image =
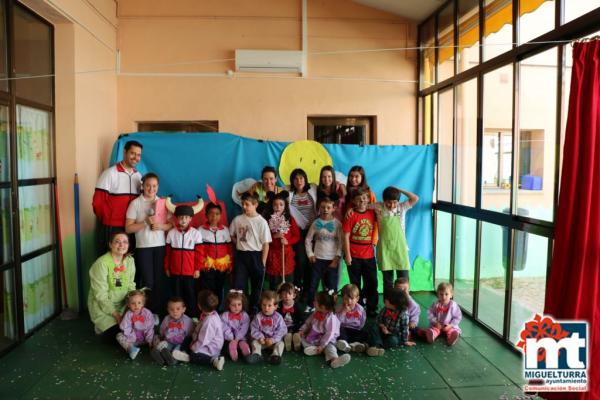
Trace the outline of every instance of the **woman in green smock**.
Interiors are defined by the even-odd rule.
[[[125,306],[125,300],[127,293],[135,288],[134,278],[135,274],[135,264],[132,256],[127,254],[129,246],[128,236],[123,232],[117,232],[112,235],[109,242],[109,251],[95,261],[89,270],[90,282],[90,289],[88,299],[88,310],[96,333],[112,340],[119,331],[119,326]]]

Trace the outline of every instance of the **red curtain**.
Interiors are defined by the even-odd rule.
[[[544,397],[560,399],[600,399],[600,40],[573,44],[573,66],[565,140],[559,201],[555,229],[554,253],[547,288],[545,312],[559,319],[580,319],[589,321],[588,367],[589,391],[585,393],[557,393],[553,395],[542,394]]]

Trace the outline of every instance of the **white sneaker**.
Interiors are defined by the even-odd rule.
[[[160,324],[160,320],[158,314],[153,314],[154,320],[154,324],[155,326],[159,326]]]
[[[285,351],[290,352],[292,349],[292,340],[293,334],[291,333],[289,333],[284,336]]]
[[[351,351],[351,347],[346,340],[338,340],[336,343],[336,348],[341,351],[346,352],[347,352]]]
[[[315,308],[308,305],[307,305],[304,311],[306,313],[312,313],[315,309]]]
[[[385,352],[384,348],[370,347],[367,349],[367,355],[375,357],[376,356],[382,356]]]
[[[221,356],[222,357],[215,358],[212,363],[212,364],[217,370],[222,371],[224,366],[225,360],[225,358]]]
[[[365,351],[367,347],[364,343],[356,342],[350,344],[351,351],[354,352],[360,353],[365,352]]]
[[[351,361],[351,356],[348,354],[344,354],[334,359],[330,364],[330,366],[335,369],[336,368],[342,367],[347,364]]]
[[[292,337],[293,347],[295,351],[301,351],[302,349],[301,336],[298,334],[300,333],[294,333]]]
[[[304,348],[304,354],[310,356],[312,356],[318,354],[317,347],[318,346],[308,346]]]
[[[189,355],[187,353],[176,349],[171,353],[173,358],[176,360],[187,363],[190,361]]]
[[[129,357],[133,360],[136,358],[140,351],[140,348],[136,346],[131,346],[128,351]]]

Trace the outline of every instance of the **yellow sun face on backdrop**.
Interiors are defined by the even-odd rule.
[[[330,165],[334,165],[331,157],[323,145],[315,141],[307,140],[302,140],[291,143],[287,145],[282,153],[279,166],[279,175],[281,179],[286,185],[290,184],[289,180],[291,172],[297,168],[303,169],[306,173],[310,183],[318,184],[320,171],[323,166]]]

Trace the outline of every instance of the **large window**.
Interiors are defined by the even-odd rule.
[[[600,1],[560,0],[473,0],[449,0],[419,26],[420,68],[419,96],[422,143],[438,143],[438,160],[434,201],[435,243],[434,282],[451,281],[455,287],[455,298],[466,313],[509,343],[515,344],[523,322],[544,309],[546,278],[551,259],[564,130],[567,116],[571,63],[571,47],[567,41],[597,34],[600,30]]]
[[[2,0],[0,6],[0,207],[0,352],[5,351],[54,315],[58,311],[57,254],[54,194],[55,190],[54,131],[53,29],[51,25],[14,0]]]

